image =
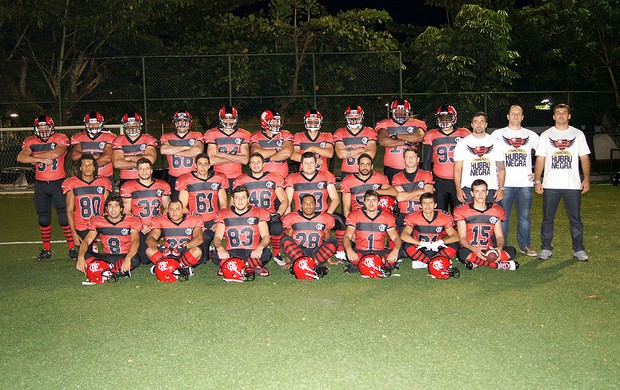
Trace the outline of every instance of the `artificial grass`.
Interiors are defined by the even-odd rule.
[[[342,272],[342,266],[333,266],[328,276],[317,282],[296,281],[290,274],[271,263],[272,276],[241,284],[226,284],[216,274],[213,264],[200,266],[187,283],[159,284],[145,266],[136,270],[132,278],[101,286],[81,286],[84,277],[75,270],[63,244],[53,244],[53,260],[41,264],[31,259],[39,252],[40,245],[0,245],[1,333],[0,388],[357,388],[617,388],[619,384],[618,290],[614,268],[618,243],[612,238],[619,211],[609,201],[618,197],[618,187],[595,185],[583,201],[583,217],[586,228],[586,247],[592,260],[584,264],[573,260],[567,221],[561,207],[557,215],[554,257],[545,262],[519,255],[520,269],[514,272],[480,269],[467,271],[462,267],[461,278],[444,281],[430,279],[425,270],[412,270],[407,260],[398,275],[384,280],[365,280]],[[0,197],[5,223],[0,229],[2,241],[37,241],[38,233],[30,197]],[[532,215],[534,244],[539,246],[541,196],[536,196]],[[54,239],[61,239],[61,231],[54,225]],[[516,234],[513,215],[512,242]]]

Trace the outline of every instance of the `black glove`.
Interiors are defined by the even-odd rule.
[[[278,213],[272,213],[271,215],[270,222],[276,222],[280,221],[281,217],[282,216]]]

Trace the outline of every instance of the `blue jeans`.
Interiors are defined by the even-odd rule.
[[[564,197],[564,203],[567,213],[569,219],[572,242],[573,252],[585,250],[583,238],[584,234],[583,224],[581,220],[581,190],[555,189],[544,189],[543,196],[543,218],[541,230],[541,244],[542,249],[553,250],[552,242],[554,234],[554,220],[561,198]]]
[[[504,193],[504,198],[498,203],[506,210],[506,219],[502,222],[502,226],[505,239],[505,245],[508,245],[509,228],[510,224],[510,218],[513,205],[516,203],[516,210],[518,218],[517,231],[517,238],[518,246],[522,249],[531,245],[531,225],[530,212],[533,199],[533,187],[506,187]]]

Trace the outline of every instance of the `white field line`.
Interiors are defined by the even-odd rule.
[[[40,239],[39,241],[24,241],[4,242],[0,242],[0,245],[14,245],[33,244],[39,244],[41,243]],[[62,243],[66,241],[64,240],[54,240],[56,241],[51,241],[51,243]]]

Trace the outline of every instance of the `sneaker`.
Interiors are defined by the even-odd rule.
[[[525,255],[530,257],[534,257],[538,256],[538,254],[531,246],[527,246],[523,248],[521,248],[520,253],[525,254]]]
[[[270,273],[267,267],[260,267],[255,270],[255,275],[257,270],[258,271],[258,275],[262,277],[265,277],[269,276]]]
[[[465,266],[467,270],[472,270],[479,267],[479,265],[468,261],[465,261]]]
[[[77,261],[78,257],[78,253],[75,248],[71,248],[73,249],[69,249],[68,253],[71,260],[76,261]]]
[[[52,255],[50,251],[46,249],[42,249],[40,253],[36,258],[37,261],[45,261],[51,259]]]
[[[280,266],[282,266],[286,265],[286,261],[284,261],[281,255],[282,254],[273,257],[273,261]]]
[[[573,257],[580,261],[584,262],[589,260],[589,258],[587,254],[584,250],[582,250],[573,253]]]
[[[413,262],[412,260],[412,268],[415,269],[427,269],[429,265],[421,261],[414,260]]]
[[[131,271],[121,272],[120,270],[117,274],[117,277],[120,278],[131,278]]]
[[[541,260],[548,260],[552,255],[553,257],[553,253],[551,250],[543,249],[542,249],[538,256],[538,259]]]
[[[336,259],[343,261],[347,260],[346,259],[346,252],[344,250],[340,250],[341,251],[337,251],[335,254]]]
[[[500,270],[508,270],[512,271],[518,269],[519,267],[519,263],[515,261],[509,260],[511,261],[501,261],[497,263],[498,265],[497,269]]]

